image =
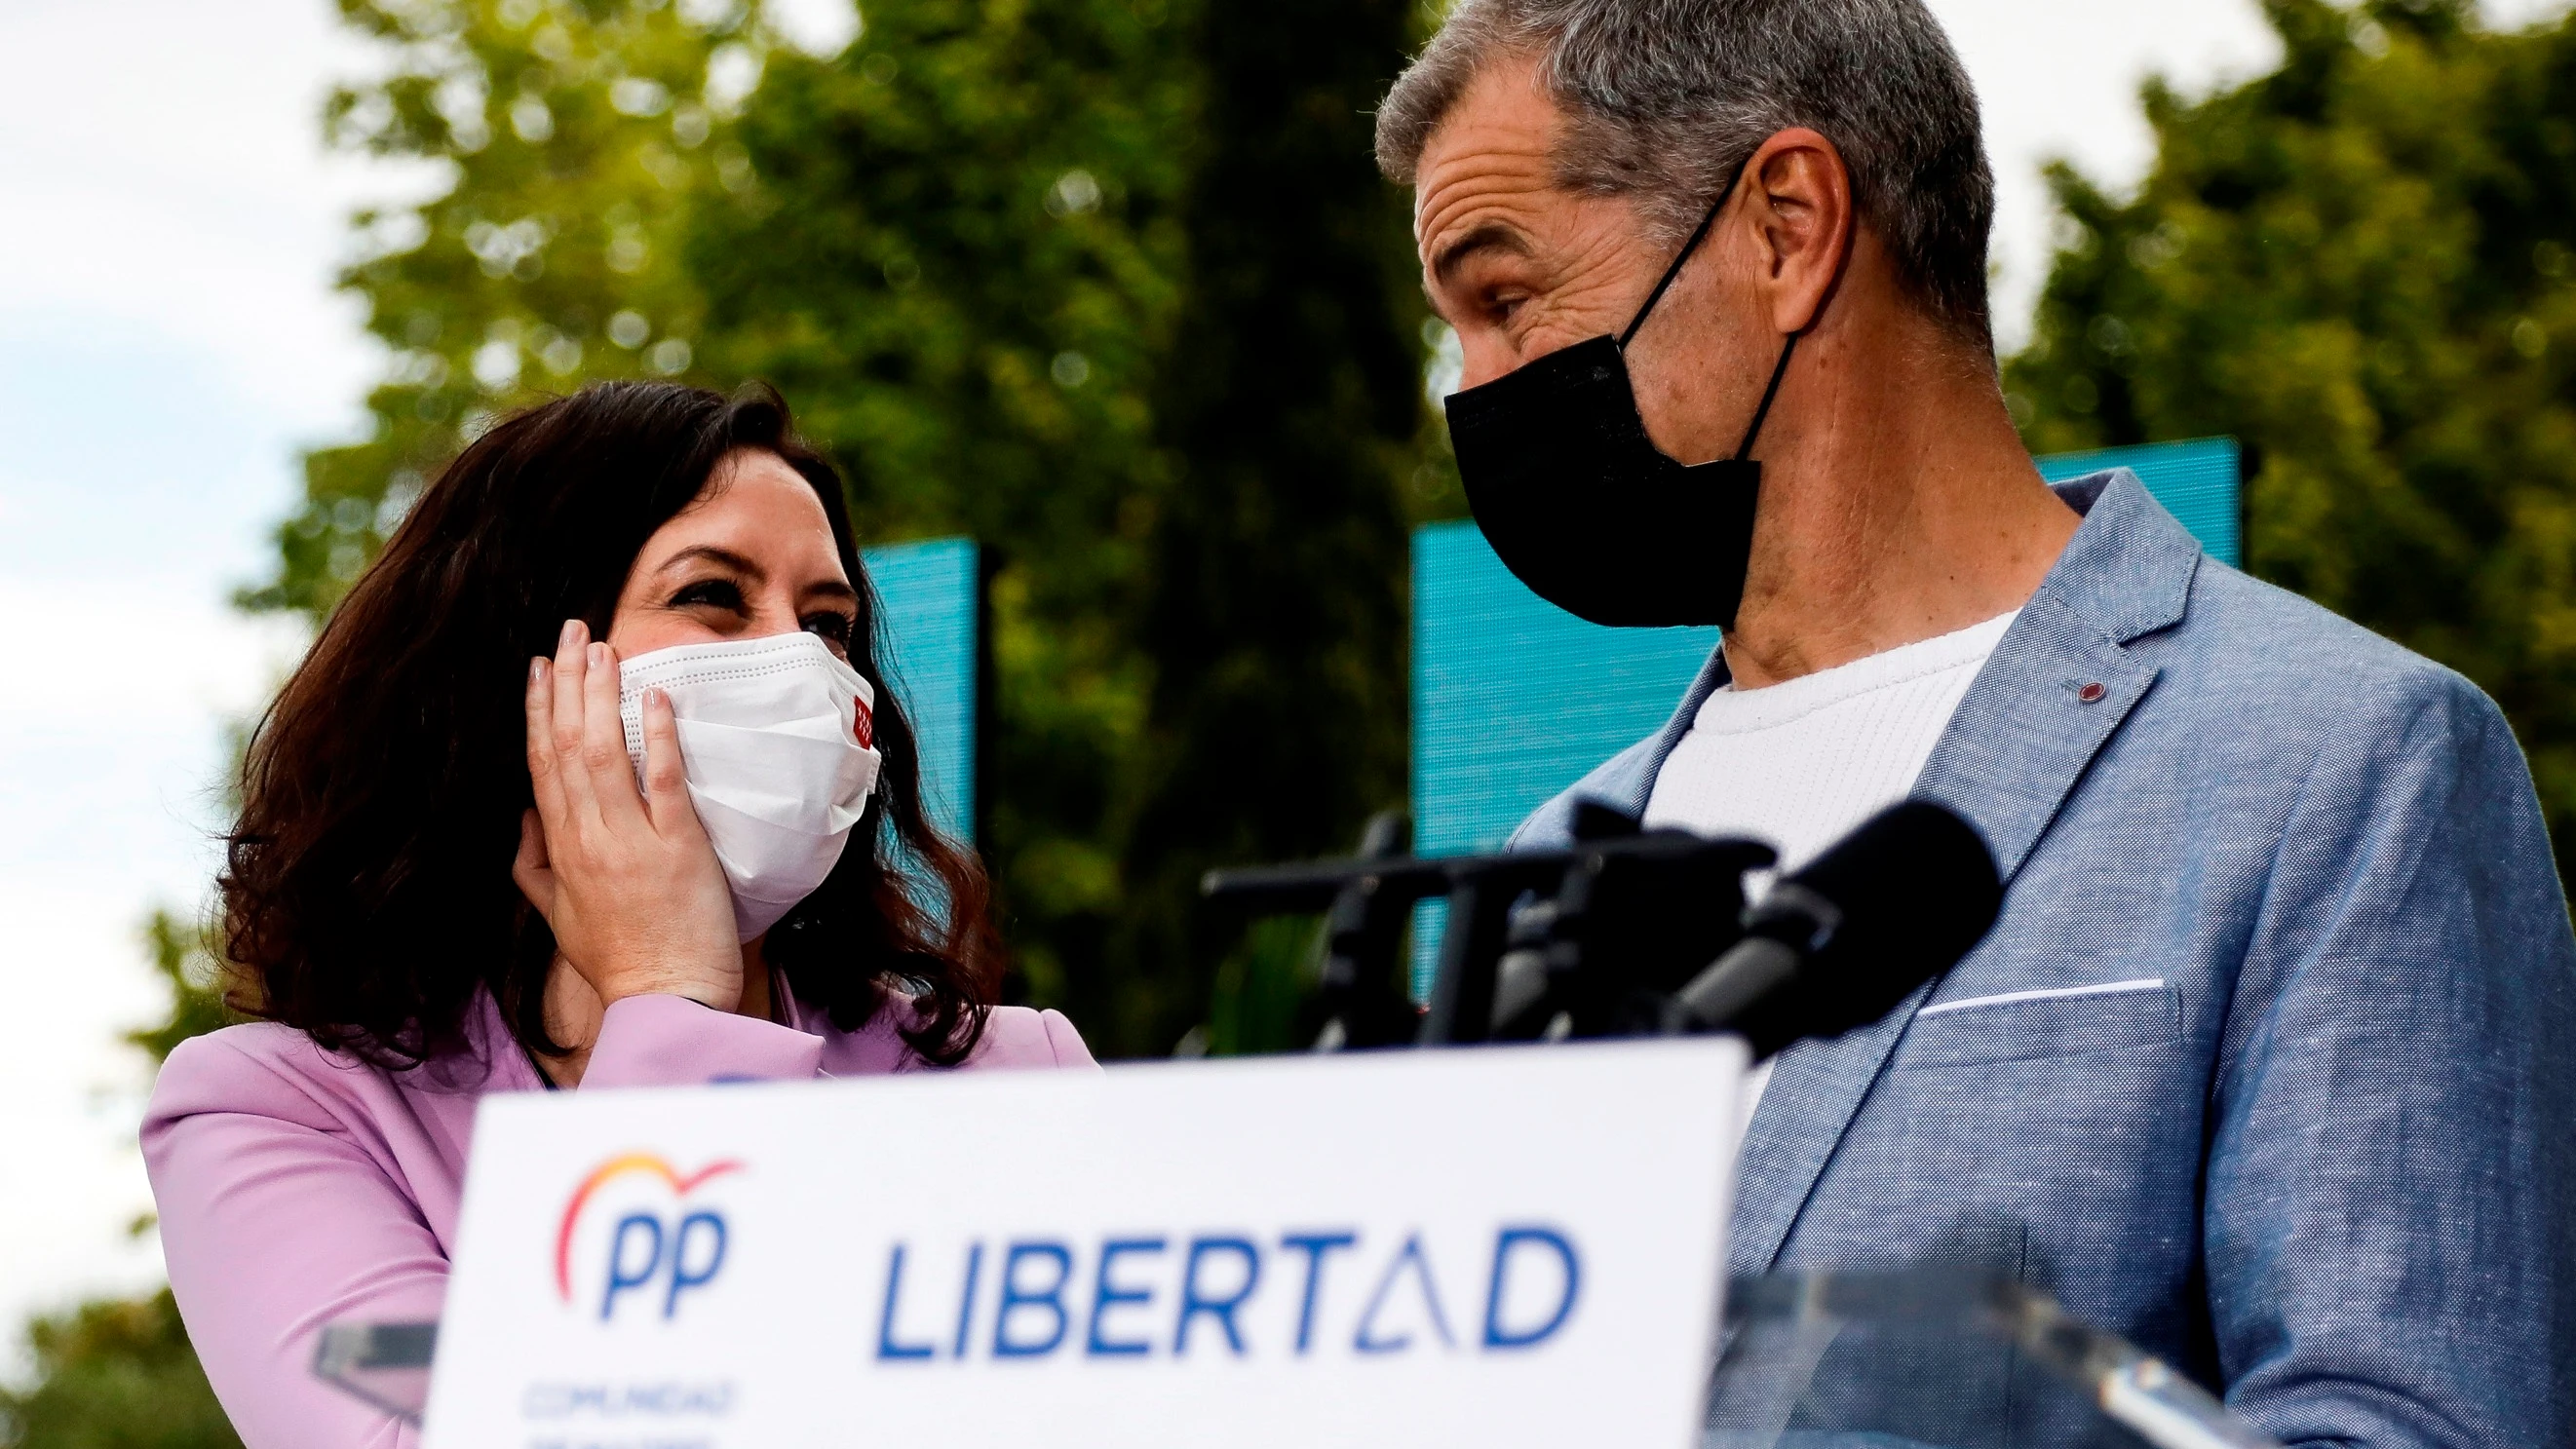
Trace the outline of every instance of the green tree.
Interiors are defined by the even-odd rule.
[[[25,1392],[0,1392],[0,1444],[13,1449],[238,1449],[240,1442],[214,1397],[186,1336],[170,1293],[165,1289],[151,1297],[130,1301],[93,1301],[66,1315],[38,1320],[29,1330],[38,1378]]]
[[[685,232],[698,209],[741,202],[755,187],[748,160],[730,133],[775,44],[745,0],[565,0],[338,0],[345,23],[378,44],[382,72],[332,95],[323,122],[333,146],[395,161],[444,188],[422,204],[361,211],[353,220],[354,257],[340,284],[368,302],[368,330],[392,351],[383,381],[367,398],[375,428],[364,442],[308,454],[304,505],[279,527],[277,575],[242,596],[246,606],[327,613],[435,468],[496,411],[600,377],[691,374],[702,302],[681,260]]]
[[[187,924],[166,909],[154,911],[144,926],[144,942],[154,970],[170,993],[171,1007],[161,1022],[127,1033],[126,1042],[147,1054],[156,1068],[184,1041],[244,1019],[224,1006],[215,948],[206,928]]]
[[[2510,33],[2483,29],[2471,0],[2373,0],[2349,10],[2314,0],[2265,0],[2286,55],[2277,72],[2193,101],[2151,82],[2143,94],[2159,157],[2135,195],[2122,200],[2062,164],[2050,176],[2071,231],[2044,291],[2032,344],[2005,369],[2010,399],[2035,451],[2221,433],[2242,438],[2259,464],[2249,490],[2251,568],[2470,676],[2502,703],[2531,759],[2562,863],[2576,857],[2576,428],[2576,25],[2564,20]]]
[[[1039,0],[1020,6],[911,0],[871,7],[861,43],[830,61],[780,56],[739,130],[758,180],[758,205],[705,212],[688,256],[708,305],[706,358],[719,375],[774,379],[845,468],[864,537],[964,531],[992,550],[996,728],[985,752],[983,847],[998,873],[1010,937],[1032,995],[1074,1008],[1087,1029],[1111,1043],[1105,945],[1124,906],[1115,841],[1118,802],[1129,788],[1149,663],[1129,627],[1159,470],[1149,391],[1167,352],[1185,256],[1174,209],[1184,175],[1173,140],[1187,126],[1194,74],[1160,0]]]
[[[65,1314],[37,1319],[27,1331],[35,1369],[34,1380],[23,1390],[0,1390],[0,1449],[238,1449],[239,1444],[197,1361],[167,1289],[142,1299],[93,1301]],[[214,985],[214,961],[203,934],[164,911],[154,913],[146,927],[146,943],[154,968],[170,989],[171,1008],[163,1021],[129,1034],[127,1040],[148,1054],[156,1066],[182,1041],[229,1022]]]
[[[1198,11],[1191,42],[1205,74],[1181,215],[1190,261],[1176,342],[1157,389],[1158,432],[1173,462],[1159,490],[1140,639],[1155,666],[1124,872],[1132,903],[1118,955],[1127,972],[1113,1014],[1134,1050],[1162,1047],[1208,1015],[1206,962],[1235,943],[1195,903],[1197,880],[1210,865],[1347,852],[1369,813],[1405,800],[1406,511],[1398,484],[1416,463],[1422,416],[1416,331],[1425,311],[1413,267],[1407,199],[1369,167],[1372,107],[1404,60],[1417,10],[1408,0],[1313,0],[1297,6],[1214,3]]]

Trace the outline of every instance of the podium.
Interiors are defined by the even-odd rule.
[[[863,1441],[960,1449],[1372,1449],[1455,1443],[1514,1449],[1597,1442],[1677,1449],[2095,1449],[2253,1449],[2269,1443],[2177,1373],[2009,1277],[1949,1264],[1724,1280],[1728,1196],[1748,1050],[1740,1038],[1704,1036],[1126,1065],[1098,1075],[999,1072],[493,1097],[482,1105],[440,1323],[335,1323],[321,1334],[312,1369],[337,1388],[422,1427],[427,1449],[651,1443],[722,1449],[818,1449]]]
[[[2127,1449],[2277,1449],[2275,1442],[2232,1416],[2210,1394],[2120,1338],[2074,1319],[2049,1298],[2000,1275],[1937,1265],[1878,1273],[1790,1273],[1736,1279],[1727,1292],[1720,1358],[1710,1380],[1703,1449]],[[412,1425],[420,1422],[437,1341],[437,1323],[334,1324],[324,1329],[313,1368],[317,1376]]]

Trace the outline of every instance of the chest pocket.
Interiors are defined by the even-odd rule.
[[[1899,1067],[1941,1067],[2073,1056],[2117,1049],[2171,1044],[2180,1038],[2181,1008],[2178,988],[2157,978],[2061,990],[2013,993],[1926,1005],[1909,1026],[1899,1051]]]

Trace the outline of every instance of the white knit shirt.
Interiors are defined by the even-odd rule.
[[[1774,845],[1783,871],[1797,870],[1878,810],[1905,798],[1978,671],[2017,615],[2016,611],[1974,626],[1760,689],[1723,688],[1710,695],[1656,777],[1644,818],[1648,827],[1674,826],[1710,836],[1748,836]],[[1747,1083],[1746,1119],[1768,1080],[1768,1062]],[[1769,878],[1747,883],[1757,895]]]

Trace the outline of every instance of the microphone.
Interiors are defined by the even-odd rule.
[[[1868,820],[1804,869],[1779,881],[1761,903],[1744,914],[1746,937],[1694,977],[1677,997],[1684,1028],[1697,1031],[1732,1030],[1746,1037],[1757,1062],[1802,1037],[1832,1037],[1882,1018],[1923,982],[1947,969],[1983,939],[1999,913],[2002,891],[1993,856],[1978,831],[1952,810],[1926,801],[1905,801]]]

